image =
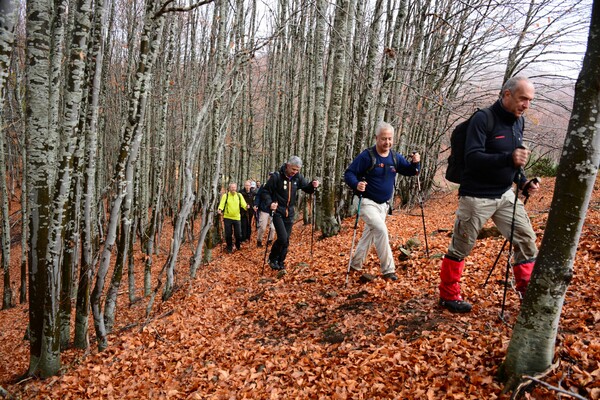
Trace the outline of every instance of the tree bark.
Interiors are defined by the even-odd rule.
[[[74,347],[84,349],[89,348],[89,336],[88,332],[90,303],[90,294],[93,268],[95,261],[96,244],[94,241],[98,234],[95,228],[95,216],[97,215],[95,182],[98,142],[98,123],[99,101],[102,83],[105,47],[106,19],[104,0],[95,0],[94,32],[91,42],[90,56],[88,60],[88,75],[91,83],[88,93],[86,114],[83,131],[85,142],[82,179],[82,210],[83,218],[81,222],[81,256],[76,304]]]
[[[66,4],[62,2],[52,5],[44,1],[27,1],[27,54],[28,58],[27,71],[27,107],[26,111],[28,146],[27,188],[31,210],[29,224],[30,243],[29,262],[30,269],[29,280],[30,362],[28,374],[44,377],[55,375],[60,369],[59,327],[58,320],[58,293],[60,286],[60,277],[58,268],[48,260],[52,248],[56,242],[56,221],[53,204],[56,158],[58,107],[57,97],[60,76],[63,35],[63,21]]]
[[[0,133],[0,181],[2,221],[2,257],[3,277],[4,281],[3,292],[2,309],[12,308],[14,305],[13,293],[10,282],[10,227],[7,180],[6,170],[4,130],[2,129]],[[19,3],[17,0],[0,1],[0,127],[4,127],[3,116],[3,110],[4,100],[2,96],[8,76],[10,61],[14,39],[14,30],[16,22]]]
[[[0,93],[3,93],[6,83],[9,71],[10,60],[13,49],[14,36],[14,31],[17,20],[19,5],[19,0],[4,0],[0,2]],[[0,113],[2,110],[3,104],[3,100],[0,104]]]
[[[323,180],[323,201],[322,205],[323,217],[321,228],[324,237],[329,237],[339,233],[340,225],[336,215],[335,199],[336,167],[337,149],[341,115],[342,111],[342,97],[344,86],[344,81],[346,45],[346,40],[348,20],[348,0],[341,0],[336,3],[337,8],[334,26],[334,53],[332,93],[328,113],[327,130],[324,149],[325,153],[324,162],[325,166]]]
[[[11,243],[10,228],[9,195],[6,183],[6,169],[4,132],[0,132],[0,190],[2,225],[2,233],[1,242],[2,250],[3,286],[2,310],[11,308],[15,306],[14,298],[10,280],[10,247]],[[3,119],[0,105],[0,126],[3,126]],[[0,103],[2,103],[1,98]]]

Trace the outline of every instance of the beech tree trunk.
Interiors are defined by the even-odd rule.
[[[128,122],[125,127],[115,173],[115,183],[116,193],[111,203],[111,207],[108,228],[95,285],[92,293],[91,304],[98,341],[98,348],[101,352],[107,347],[106,330],[102,308],[100,302],[104,289],[105,279],[109,269],[112,251],[116,242],[116,232],[121,213],[121,207],[126,195],[128,184],[126,175],[129,165],[135,165],[143,133],[140,125],[144,117],[154,62],[160,45],[160,40],[164,23],[164,16],[155,16],[155,12],[159,5],[157,1],[149,1],[147,5],[144,29],[141,40],[140,53],[140,58],[135,79],[129,101],[129,107]]]
[[[10,282],[10,226],[8,200],[8,191],[6,183],[6,162],[5,157],[4,130],[0,129],[0,180],[2,227],[2,257],[3,277],[4,281],[3,292],[2,309],[7,309],[14,306],[13,293]],[[8,0],[4,1],[0,1],[0,127],[4,127],[3,116],[3,106],[4,102],[2,96],[8,74],[10,61],[10,56],[14,39],[14,30],[18,7],[18,1],[14,0]]]
[[[332,91],[328,113],[328,122],[324,148],[325,154],[324,158],[323,195],[323,218],[321,222],[321,229],[324,237],[329,237],[339,233],[340,225],[336,215],[335,199],[336,169],[336,161],[342,103],[342,97],[344,86],[344,76],[346,55],[346,40],[348,20],[348,9],[349,1],[341,0],[336,3],[336,14],[334,28],[334,54]]]
[[[573,275],[573,266],[580,236],[600,163],[600,121],[598,117],[600,108],[600,1],[594,0],[587,49],[576,87],[572,114],[557,173],[554,194],[542,243],[533,272],[508,348],[506,356],[499,372],[506,383],[505,391],[514,389],[524,374],[533,375],[547,370],[552,364],[560,317],[567,289]]]
[[[97,214],[95,182],[98,142],[98,122],[99,102],[105,49],[106,17],[104,0],[95,0],[94,33],[90,43],[91,47],[88,60],[88,75],[90,83],[87,99],[87,107],[83,131],[85,143],[82,177],[82,210],[81,233],[81,250],[76,308],[74,343],[75,348],[87,349],[89,345],[89,325],[90,295],[92,280],[92,274],[97,246],[94,241],[97,236],[97,231],[95,222]]]
[[[2,310],[12,308],[15,304],[10,279],[10,246],[11,242],[10,231],[9,195],[6,183],[6,166],[5,155],[4,132],[0,132],[0,204],[2,227],[2,233],[1,242],[2,250],[3,286]],[[3,126],[2,110],[0,105],[0,126]],[[0,103],[2,102],[0,98]]]
[[[61,210],[54,208],[60,201],[62,186],[59,181],[58,193],[53,190],[56,176],[56,153],[59,141],[56,130],[58,118],[58,90],[61,67],[61,61],[63,38],[65,1],[54,4],[39,0],[27,1],[27,51],[28,55],[27,76],[27,152],[28,156],[27,179],[30,209],[29,230],[29,265],[30,269],[29,280],[30,361],[28,374],[44,377],[55,375],[60,370],[59,321],[58,310],[60,282],[60,271],[52,260],[56,249],[59,214]]]

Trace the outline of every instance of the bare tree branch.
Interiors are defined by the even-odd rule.
[[[167,0],[163,5],[160,10],[157,11],[154,16],[154,19],[160,17],[169,12],[185,12],[193,10],[201,6],[209,4],[214,2],[214,0],[203,0],[191,5],[184,7],[172,7],[168,8],[169,4],[173,4],[174,0]]]

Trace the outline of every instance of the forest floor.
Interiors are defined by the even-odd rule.
[[[457,200],[455,191],[439,191],[425,202],[425,211],[430,257],[426,258],[420,207],[396,211],[387,221],[395,258],[408,239],[417,238],[421,242],[407,261],[397,262],[398,282],[383,281],[373,249],[364,269],[378,278],[363,285],[354,274],[346,287],[345,282],[354,218],[345,219],[340,235],[319,241],[315,232],[314,251],[311,258],[311,227],[298,222],[294,227],[287,263],[289,273],[280,277],[267,266],[262,274],[263,248],[256,248],[254,240],[232,255],[221,254],[221,248],[214,249],[212,262],[202,267],[194,281],[186,279],[192,244],[186,244],[180,258],[177,290],[170,300],[156,304],[150,320],[143,320],[147,300],[129,305],[125,281],[122,285],[115,329],[109,337],[109,348],[98,354],[92,337],[92,348],[86,352],[69,348],[62,355],[62,375],[47,379],[21,379],[28,366],[28,344],[23,339],[28,319],[27,304],[0,312],[0,385],[19,399],[463,399],[508,399],[495,375],[505,355],[520,304],[515,291],[508,290],[504,323],[499,317],[503,295],[504,256],[494,271],[487,287],[481,287],[504,240],[496,236],[478,240],[465,269],[462,284],[464,297],[474,305],[471,314],[455,315],[437,306],[440,263],[449,241]],[[575,262],[574,275],[565,299],[556,345],[556,356],[561,362],[543,381],[590,399],[600,399],[600,178],[596,184]],[[551,201],[554,181],[546,180],[540,193],[530,199],[527,208],[540,244]],[[561,397],[557,392],[538,385],[524,396],[531,399],[552,399]],[[161,255],[155,260],[156,272],[164,261],[171,233],[164,230]],[[135,264],[141,275],[143,264],[140,253]],[[11,280],[18,282],[18,259]],[[16,246],[12,258],[19,258]]]

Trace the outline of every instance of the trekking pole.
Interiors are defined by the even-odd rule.
[[[356,216],[353,231],[354,229],[350,253],[349,255],[349,259],[346,277],[345,282],[346,287],[347,285],[350,271],[355,242],[356,235],[359,218],[360,212],[360,208],[363,197],[362,192],[359,196],[359,200],[358,203]]]
[[[514,234],[515,220],[516,210],[518,198],[518,183],[517,183],[515,193],[515,198],[513,206],[513,210],[509,240],[509,252],[506,265],[504,287],[502,304],[501,306],[500,319],[504,322],[504,311],[506,302],[506,298],[508,286],[508,281],[510,270],[511,258],[513,254],[514,250],[513,238]],[[519,181],[521,176],[521,170],[519,170],[517,177],[517,182]]]
[[[420,171],[418,169],[416,175],[419,194],[420,199],[419,202],[421,210],[423,228],[426,248],[426,254],[428,259],[429,257],[429,251],[427,235],[426,227],[425,222],[424,210],[423,197],[423,193],[421,192],[421,188],[419,176]]]
[[[507,243],[508,243],[508,239],[505,239],[503,244],[489,272],[485,281],[482,286],[483,289],[487,284],[505,248]],[[525,197],[523,204],[526,205],[529,198],[528,187],[530,183],[540,183],[542,178],[535,177],[524,187],[522,192]]]
[[[269,220],[268,222],[269,228],[267,234],[267,241],[265,245],[265,250],[261,272],[261,275],[264,275],[264,270],[268,251],[269,243],[269,239],[272,227],[273,216],[274,214],[274,210],[270,210]]]
[[[316,187],[312,195],[312,213],[311,217],[312,221],[311,220],[312,225],[311,230],[311,264],[313,261],[313,250],[314,234],[316,219],[315,213],[316,209],[316,194],[317,190]]]

